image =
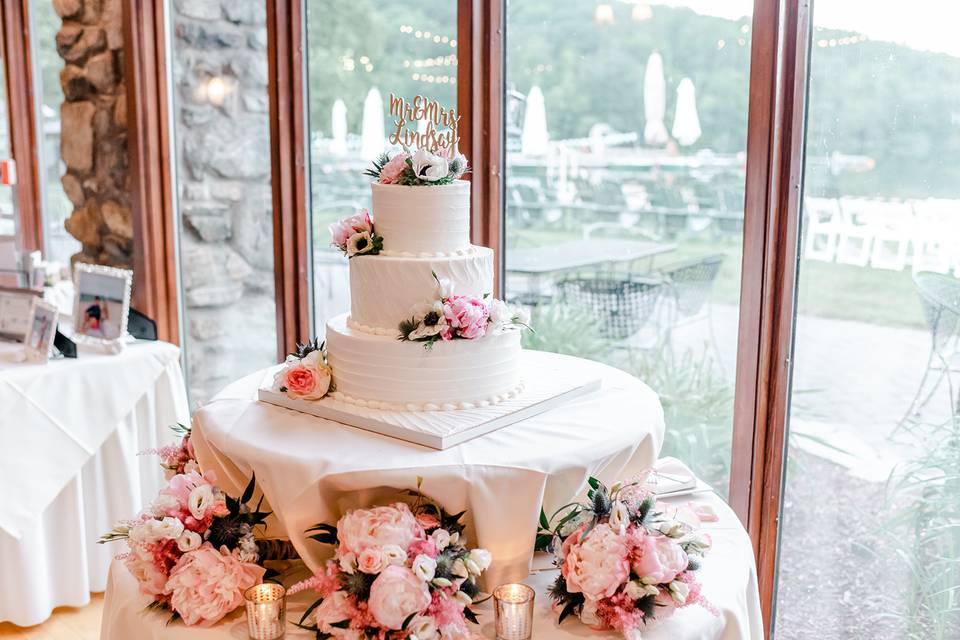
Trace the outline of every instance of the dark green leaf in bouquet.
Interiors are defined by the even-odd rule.
[[[547,552],[551,543],[553,538],[553,534],[549,533],[540,533],[536,535],[535,544],[535,551],[543,552]]]
[[[242,494],[239,501],[242,504],[246,504],[252,499],[255,487],[255,473],[253,473],[250,480],[247,485]]]
[[[642,612],[645,619],[651,619],[655,616],[656,599],[656,595],[646,595],[636,600],[634,604],[636,609]]]
[[[324,601],[324,598],[320,598],[315,601],[309,606],[307,608],[301,617],[298,626],[302,625],[304,622],[313,611],[315,609]],[[306,626],[301,628],[307,628]]]
[[[465,619],[474,624],[479,625],[479,621],[478,617],[474,611],[473,611],[468,607],[463,610],[463,612]]]
[[[545,530],[549,530],[549,523],[544,510],[542,506],[541,509],[539,519],[539,525],[541,529]]]

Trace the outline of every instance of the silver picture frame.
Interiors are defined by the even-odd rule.
[[[114,351],[122,346],[126,337],[132,285],[132,271],[108,266],[77,263],[74,269],[73,337],[75,342],[90,345],[99,345]]]

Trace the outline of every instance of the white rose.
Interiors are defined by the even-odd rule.
[[[469,559],[475,563],[479,569],[480,572],[485,571],[490,565],[492,561],[492,556],[490,552],[485,549],[478,548],[470,551]]]
[[[414,560],[412,565],[412,569],[415,575],[426,582],[433,580],[435,573],[437,564],[435,559],[423,554],[418,554]]]
[[[346,552],[339,557],[339,565],[343,573],[352,574],[356,571],[357,557],[353,552]]]
[[[160,493],[152,503],[149,511],[151,515],[158,517],[164,517],[170,510],[179,508],[179,504],[176,497],[170,494]]]
[[[612,507],[609,522],[610,527],[617,531],[619,531],[629,525],[630,517],[629,511],[626,505],[622,502],[618,500],[614,502]]]
[[[437,627],[435,619],[429,616],[419,615],[413,618],[405,630],[418,640],[434,640],[437,635]]]
[[[129,538],[134,541],[149,544],[168,539],[177,539],[183,531],[183,525],[179,519],[171,517],[165,517],[161,520],[151,519],[136,525],[129,531]]]
[[[682,605],[686,603],[690,588],[688,584],[678,581],[674,581],[669,584],[669,592],[673,599],[678,605]]]
[[[177,545],[180,551],[186,553],[191,551],[200,547],[203,541],[201,536],[195,532],[186,530],[177,538]]]
[[[396,565],[401,566],[405,565],[407,558],[407,554],[399,545],[393,544],[389,544],[381,547],[381,552],[385,561],[389,565]]]
[[[357,562],[358,568],[361,572],[369,574],[379,574],[388,564],[383,555],[381,550],[375,547],[368,547],[361,552],[357,558]]]
[[[437,529],[430,535],[439,551],[442,551],[449,546],[451,537],[449,532],[444,529]]]
[[[600,626],[600,620],[597,614],[597,601],[592,599],[587,599],[584,603],[580,615],[580,619],[582,623],[588,626]]]
[[[215,498],[213,488],[211,485],[204,483],[194,488],[190,493],[188,501],[188,506],[192,516],[198,520],[202,520],[208,507],[212,504]]]

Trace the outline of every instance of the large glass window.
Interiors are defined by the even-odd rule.
[[[907,7],[892,3],[816,0],[813,15],[795,347],[775,626],[777,638],[857,639],[960,638],[960,382],[960,343],[960,100],[960,51],[948,3],[920,2]]]
[[[310,182],[315,313],[317,332],[323,336],[326,319],[349,309],[349,288],[347,260],[330,245],[328,224],[371,204],[370,178],[362,173],[376,157],[387,148],[392,119],[389,115],[389,93],[410,98],[423,94],[450,107],[456,107],[457,43],[456,2],[410,3],[382,3],[360,0],[345,3],[328,0],[307,0],[307,37]]]
[[[62,24],[51,0],[31,0],[29,7],[32,28],[31,43],[34,69],[34,84],[36,104],[38,158],[45,259],[69,265],[71,256],[81,250],[81,244],[66,231],[63,223],[71,214],[73,206],[66,193],[61,180],[65,168],[60,156],[60,107],[64,100],[60,77],[65,62],[57,52],[56,35]]]
[[[14,236],[18,233],[17,214],[15,207],[14,187],[0,185],[0,236]],[[0,82],[0,159],[11,158],[11,145],[9,131],[9,111],[6,90],[6,82]],[[0,78],[4,78],[6,74],[6,61],[0,56]],[[0,31],[0,38],[5,37]]]
[[[677,456],[725,496],[729,478],[742,239],[751,20],[734,11],[717,17],[713,3],[700,3],[698,11],[643,2],[624,2],[507,0],[506,27],[505,297],[530,308],[536,333],[525,336],[525,346],[603,361],[631,372],[660,393],[668,425],[663,454]]]
[[[276,317],[269,121],[267,43],[265,1],[225,2],[169,2],[168,7],[170,27],[169,60],[172,73],[172,113],[179,236],[180,279],[182,290],[182,325],[191,403],[201,404],[231,380],[276,361]]]

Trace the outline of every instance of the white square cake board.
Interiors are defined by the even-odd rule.
[[[525,389],[515,397],[489,407],[447,411],[396,412],[361,407],[330,398],[314,401],[288,398],[285,394],[272,389],[272,374],[267,377],[259,390],[259,400],[272,404],[435,449],[443,450],[550,410],[573,398],[599,390],[601,386],[601,379],[577,372],[575,368],[545,368],[542,361],[535,364],[525,357],[521,363],[521,374]]]

